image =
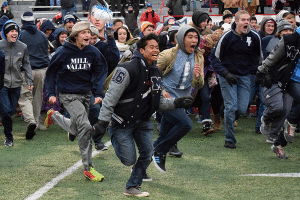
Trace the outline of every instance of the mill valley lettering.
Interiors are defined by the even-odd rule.
[[[91,67],[91,63],[88,62],[87,58],[73,58],[72,57],[71,62],[68,66],[67,64],[68,71],[69,70],[73,72],[83,70],[89,70]]]

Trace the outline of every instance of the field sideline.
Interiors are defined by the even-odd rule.
[[[184,154],[182,158],[167,157],[166,165],[167,173],[162,175],[151,163],[146,173],[153,178],[153,182],[144,182],[141,189],[150,193],[149,199],[278,199],[300,199],[300,192],[298,188],[300,181],[299,177],[263,177],[241,176],[247,174],[299,173],[300,164],[300,150],[299,137],[285,148],[289,159],[285,160],[278,160],[270,148],[271,144],[265,142],[265,137],[255,134],[254,127],[256,118],[243,118],[239,120],[239,125],[236,129],[237,149],[233,150],[224,148],[224,130],[215,132],[210,138],[202,135],[200,126],[192,116],[194,123],[193,130],[178,143],[178,147]],[[0,138],[0,199],[25,199],[39,189],[80,160],[81,156],[78,147],[78,139],[73,142],[68,141],[66,132],[54,125],[48,131],[39,131],[32,141],[25,141],[26,124],[19,118],[14,118],[14,147],[5,147],[3,143],[4,139],[3,133]],[[127,180],[130,175],[130,167],[123,166],[115,154],[111,145],[108,150],[100,153],[93,158],[96,169],[106,177],[103,182],[93,183],[83,177],[83,166],[62,180],[39,199],[129,199],[122,194]],[[103,141],[109,141],[107,134]],[[157,137],[156,130],[153,138]],[[4,127],[0,127],[2,133]]]

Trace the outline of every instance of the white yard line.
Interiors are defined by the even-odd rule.
[[[72,166],[62,173],[60,174],[49,182],[47,183],[42,187],[31,195],[26,198],[25,200],[35,200],[41,197],[47,192],[51,189],[63,179],[71,174],[75,171],[80,167],[82,166],[82,161],[80,160]],[[92,156],[93,157],[100,153],[100,151],[95,151],[97,150],[93,151]],[[107,146],[107,147],[111,145],[111,141],[109,141],[104,144]]]
[[[239,175],[242,176],[256,176],[271,177],[300,177],[300,173],[278,173],[274,174],[251,174]]]

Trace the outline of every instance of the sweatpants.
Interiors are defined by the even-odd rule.
[[[88,115],[89,107],[91,96],[91,92],[84,94],[69,94],[59,93],[59,97],[60,101],[71,116],[70,119],[63,116],[63,115],[56,111],[53,113],[52,118],[53,122],[57,124],[62,128],[68,132],[78,137],[79,142],[79,146],[82,158],[82,162],[86,170],[89,170],[90,167],[93,167],[92,158],[92,153],[91,130],[92,127],[88,119]]]

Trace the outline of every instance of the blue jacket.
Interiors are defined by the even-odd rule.
[[[30,64],[32,69],[40,69],[48,67],[49,63],[48,50],[48,40],[46,35],[42,32],[38,30],[37,29],[37,28],[32,21],[32,23],[28,22],[30,23],[24,23],[22,27],[22,31],[20,33],[19,40],[27,45],[28,49],[29,57]]]
[[[231,29],[222,35],[218,42],[213,50],[210,55],[211,64],[214,69],[219,75],[224,76],[228,71],[233,74],[240,75],[256,74],[257,68],[262,61],[261,42],[261,38],[257,32],[248,28],[247,34],[239,35],[235,30],[237,24],[233,23]]]
[[[40,28],[41,31],[45,33],[46,33],[46,30],[50,30],[54,31],[52,33],[54,32],[55,28],[54,24],[49,20],[44,20]],[[54,37],[51,33],[48,39],[51,43],[54,39]]]
[[[107,65],[103,56],[98,50],[98,49],[90,45],[86,46],[81,50],[68,39],[67,39],[62,46],[58,48],[56,52],[52,58],[49,66],[46,73],[45,84],[48,97],[56,96],[55,85],[57,83],[57,89],[59,93],[63,93],[82,94],[92,91],[95,97],[104,97],[103,90],[104,83],[107,76]]]
[[[119,51],[119,50],[116,45],[114,37],[106,40],[108,41],[106,42],[99,40],[94,46],[102,53],[105,58],[107,62],[108,68],[108,76],[113,71],[118,64],[120,58]]]

